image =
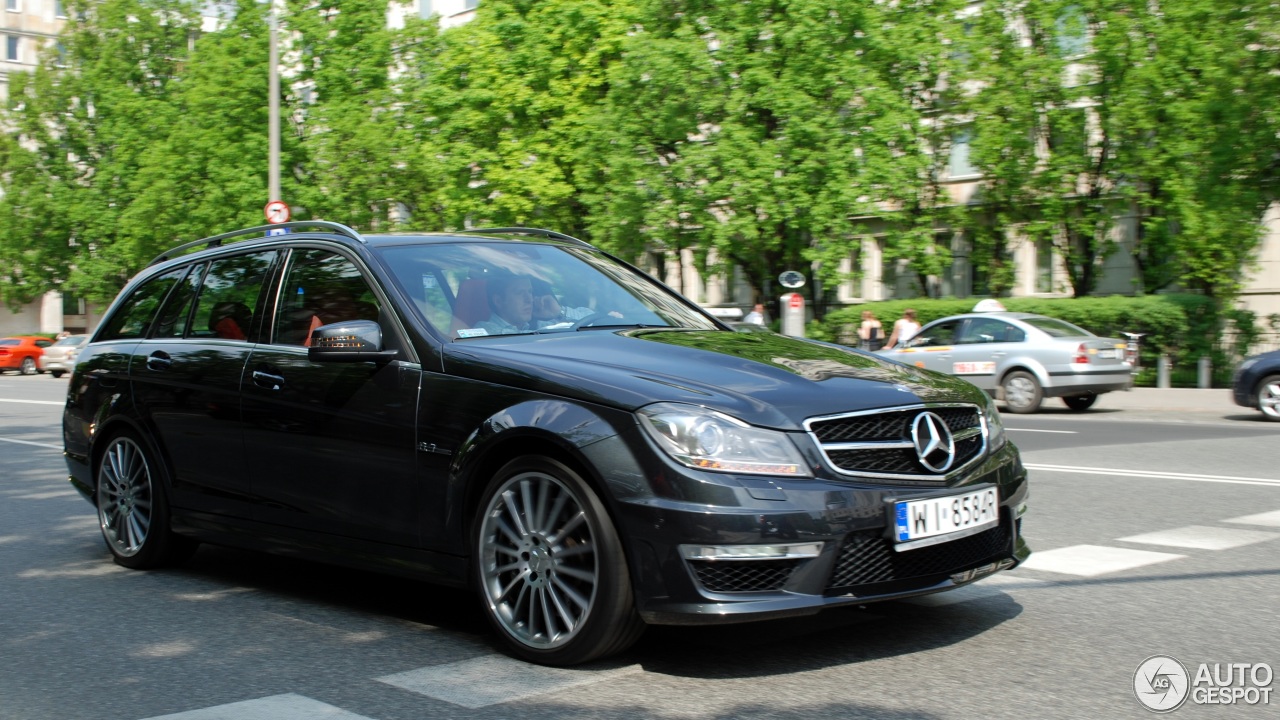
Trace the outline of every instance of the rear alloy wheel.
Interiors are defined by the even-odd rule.
[[[645,626],[636,612],[626,559],[613,524],[595,492],[576,472],[556,461],[536,455],[514,459],[500,470],[482,497],[474,526],[474,577],[479,587],[487,617],[508,650],[517,657],[536,663],[562,666],[573,665],[620,652],[637,641]]]
[[[1004,403],[1010,412],[1021,414],[1033,413],[1037,411],[1042,401],[1043,393],[1039,383],[1033,375],[1024,371],[1014,371],[1006,376],[1003,382]]]
[[[1259,385],[1256,396],[1258,407],[1266,419],[1273,421],[1280,421],[1280,375],[1267,376]]]
[[[1070,410],[1077,412],[1081,412],[1086,410],[1093,406],[1097,399],[1097,394],[1093,393],[1083,395],[1069,396],[1062,397],[1062,400]]]
[[[186,559],[196,548],[195,541],[175,535],[170,528],[170,519],[161,469],[141,442],[128,433],[121,433],[110,439],[99,463],[96,496],[99,520],[104,539],[116,563],[137,570],[164,566]]]
[[[32,358],[28,357],[22,360],[20,368],[20,375],[35,375],[38,371],[37,362]]]

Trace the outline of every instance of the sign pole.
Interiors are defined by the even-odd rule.
[[[273,201],[282,198],[280,183],[280,99],[279,52],[277,45],[278,24],[275,0],[268,0],[270,4],[269,19],[269,199]]]

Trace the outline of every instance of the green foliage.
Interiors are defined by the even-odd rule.
[[[778,272],[797,268],[827,287],[860,271],[846,263],[874,235],[888,264],[903,260],[921,291],[938,292],[924,280],[950,273],[954,253],[963,254],[996,296],[1014,289],[1013,245],[1020,242],[1051,243],[1066,265],[1074,295],[1090,295],[1116,246],[1116,218],[1133,218],[1136,241],[1125,245],[1148,293],[1177,286],[1203,293],[1196,301],[1134,299],[1134,318],[1083,315],[1110,328],[1137,319],[1159,325],[1170,302],[1181,309],[1184,324],[1214,335],[1258,243],[1261,212],[1275,194],[1280,106],[1279,6],[1190,1],[1153,5],[1135,0],[902,0],[898,2],[774,0],[484,0],[474,22],[442,32],[435,21],[410,18],[401,30],[386,27],[388,0],[287,1],[284,63],[298,72],[285,78],[284,195],[301,217],[325,217],[365,228],[439,229],[522,223],[565,230],[643,263],[690,262],[702,273],[738,269],[760,299],[774,296]],[[61,63],[50,53],[34,72],[10,74],[10,103],[0,120],[16,132],[0,135],[0,301],[20,305],[53,288],[107,299],[150,258],[180,241],[258,222],[267,191],[267,30],[263,3],[238,0],[236,17],[224,31],[200,33],[194,5],[183,0],[72,0]],[[983,182],[972,199],[950,175],[949,157],[965,138]],[[1153,336],[1179,352],[1198,341],[1153,325]],[[314,86],[316,102],[305,104],[294,90]]]

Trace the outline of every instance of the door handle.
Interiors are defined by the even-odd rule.
[[[1004,351],[996,351],[991,353],[991,356],[997,358],[1005,356],[1007,353]]]
[[[285,384],[285,379],[283,376],[258,370],[252,372],[252,379],[255,385],[269,390],[276,391],[282,390]]]
[[[172,365],[172,359],[167,353],[158,350],[152,353],[146,360],[146,367],[151,370],[156,371],[163,371],[169,369]]]

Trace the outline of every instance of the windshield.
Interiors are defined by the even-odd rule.
[[[1092,333],[1070,323],[1056,319],[1045,317],[1023,317],[1021,321],[1038,329],[1053,337],[1094,337]]]
[[[639,327],[670,327],[717,330],[715,323],[648,277],[596,251],[584,248],[518,242],[480,242],[389,247],[380,253],[424,320],[443,335],[461,340],[498,335],[581,331],[596,328]]]
[[[55,346],[59,346],[76,345],[83,341],[85,336],[81,335],[73,335],[61,339],[54,343]]]

